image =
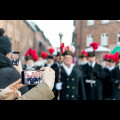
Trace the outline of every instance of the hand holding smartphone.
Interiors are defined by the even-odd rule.
[[[22,71],[22,75],[21,73],[22,77],[22,84],[29,85],[37,85],[41,83],[41,79],[43,72],[44,71]]]
[[[19,62],[20,53],[18,52],[13,52],[12,55],[12,64],[18,66]]]

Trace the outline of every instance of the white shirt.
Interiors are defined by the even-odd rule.
[[[71,64],[70,68],[69,68],[63,63],[62,65],[66,72],[69,77],[71,73],[73,69],[73,68],[75,65],[76,64]]]
[[[47,64],[47,67],[51,67],[54,63],[54,62],[50,64]]]
[[[119,71],[120,69],[120,62],[119,64]]]
[[[93,69],[96,63],[95,61],[92,63],[88,62],[89,66],[92,66]]]
[[[85,61],[81,62],[81,65],[84,65],[88,63],[88,61]]]
[[[110,67],[108,66],[108,68],[111,72],[115,67],[116,66]]]

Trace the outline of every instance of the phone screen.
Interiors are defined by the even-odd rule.
[[[28,85],[35,85],[40,84],[41,80],[41,75],[42,77],[43,72],[39,71],[23,71],[22,74],[22,83]]]
[[[18,66],[19,62],[19,58],[20,56],[19,52],[13,52],[12,55],[12,64]]]

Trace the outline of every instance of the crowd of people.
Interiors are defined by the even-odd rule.
[[[39,53],[37,53],[35,49],[34,51],[31,47],[26,53],[25,56],[26,64],[22,65],[20,61],[19,60],[19,65],[13,67],[11,60],[10,60],[12,52],[11,53],[12,47],[12,45],[8,37],[3,35],[4,32],[0,28],[0,77],[1,75],[0,82],[0,96],[4,96],[0,98],[1,99],[11,99],[16,98],[20,100],[24,99],[29,100],[41,99],[54,100],[120,100],[120,66],[119,61],[120,63],[120,56],[118,51],[114,54],[106,54],[103,56],[103,60],[101,63],[96,56],[96,50],[99,46],[98,43],[94,42],[89,46],[93,47],[93,52],[92,52],[87,53],[84,49],[81,53],[77,61],[75,58],[75,49],[72,45],[70,46],[64,46],[64,43],[62,43],[60,51],[57,52],[57,55],[53,55],[54,51],[54,49],[52,48],[48,49],[48,52],[43,51]],[[21,84],[21,77],[20,75],[23,70],[26,71],[35,71],[39,70],[44,71],[41,84],[36,85],[25,85]],[[40,76],[37,78],[40,80]]]
[[[56,97],[52,100],[120,100],[120,79],[119,75],[120,69],[119,60],[120,56],[118,52],[117,51],[114,55],[112,54],[105,54],[101,63],[99,60],[96,56],[96,52],[95,52],[98,47],[98,43],[93,42],[90,46],[93,47],[93,52],[86,53],[84,49],[76,62],[75,58],[75,54],[74,56],[75,51],[70,47],[72,46],[61,47],[61,52],[59,51],[56,56],[53,56],[49,49],[50,54],[47,54],[42,52],[37,59],[36,58],[29,57],[30,54],[32,55],[31,51],[32,51],[31,47],[27,52],[29,54],[26,59],[28,61],[25,63],[30,63],[30,62],[32,58],[32,64],[26,64],[26,70],[31,69],[31,68],[36,70],[42,67],[47,66],[52,68],[55,72],[55,82],[53,91],[55,96]]]

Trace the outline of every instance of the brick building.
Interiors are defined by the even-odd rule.
[[[88,48],[90,44],[90,43],[94,42],[98,42],[99,44],[100,45],[111,49],[111,52],[116,46],[120,46],[120,20],[75,20],[74,22],[75,30],[73,34],[73,43],[75,44],[76,48],[76,56],[78,57],[82,50],[83,49]],[[100,58],[102,58],[103,54],[104,53],[98,55],[100,55]]]
[[[21,58],[25,55],[26,51],[30,48],[37,49],[38,51],[37,47],[38,47],[40,43],[38,45],[38,39],[36,38],[36,34],[41,34],[43,35],[39,36],[40,41],[39,42],[42,40],[45,41],[42,45],[41,50],[44,49],[46,50],[47,46],[51,46],[51,43],[50,45],[48,38],[47,40],[43,33],[39,28],[36,24],[33,25],[29,22],[26,20],[0,20],[0,28],[4,28],[5,30],[5,35],[9,36],[11,40],[12,44],[12,49],[15,51],[19,51],[21,55],[20,54]],[[39,30],[36,29],[36,26],[37,26],[37,27]],[[43,38],[44,35],[44,40]]]

